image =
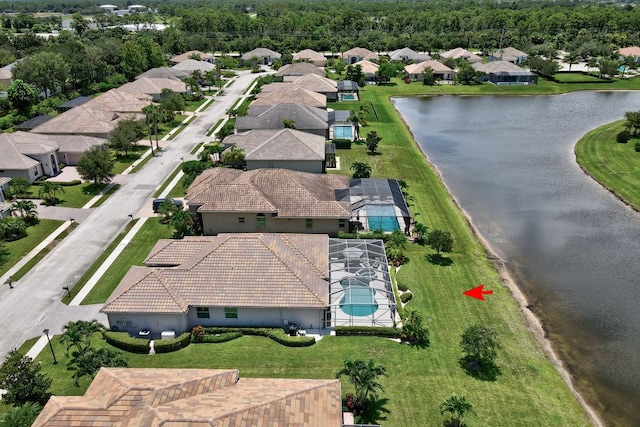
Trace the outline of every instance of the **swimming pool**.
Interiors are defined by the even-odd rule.
[[[355,94],[346,94],[346,93],[341,95],[341,99],[344,101],[352,101],[356,100]]]
[[[341,309],[347,314],[353,316],[368,316],[374,313],[378,310],[378,305],[375,301],[375,290],[369,287],[350,287],[345,290],[345,294],[340,303]]]
[[[391,232],[400,229],[394,206],[388,205],[380,205],[372,204],[366,206],[368,229],[371,230],[381,230],[385,232]]]
[[[353,134],[352,127],[350,126],[334,126],[334,138],[337,139],[353,139]]]

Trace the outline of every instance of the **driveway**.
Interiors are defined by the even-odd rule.
[[[66,238],[34,268],[10,289],[6,286],[0,287],[0,323],[2,330],[0,337],[0,359],[4,360],[6,354],[27,339],[41,335],[42,329],[49,328],[52,333],[59,333],[60,300],[64,293],[63,286],[72,286],[123,229],[130,220],[128,214],[137,212],[148,203],[154,191],[172,172],[198,142],[213,139],[205,137],[207,130],[221,118],[257,76],[248,72],[241,72],[231,87],[227,88],[225,96],[217,97],[211,106],[203,112],[172,141],[167,143],[160,155],[152,159],[139,171],[133,175],[99,208],[91,209],[92,213]],[[74,320],[70,313],[66,320]]]

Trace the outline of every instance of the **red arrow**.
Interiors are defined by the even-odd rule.
[[[492,290],[483,291],[484,284],[481,285],[467,291],[463,292],[463,294],[483,301],[485,300],[483,296],[484,295],[488,295],[493,294]]]

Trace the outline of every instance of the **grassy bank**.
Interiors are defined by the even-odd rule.
[[[634,208],[640,211],[640,153],[635,151],[635,145],[640,139],[634,137],[626,145],[616,142],[616,134],[625,129],[624,120],[610,123],[593,130],[587,134],[576,144],[575,149],[576,158],[580,166],[597,181]]]
[[[65,222],[58,220],[41,219],[38,224],[27,229],[28,235],[21,239],[11,242],[3,242],[4,250],[0,251],[0,275],[5,273],[22,258],[40,244],[43,240]]]

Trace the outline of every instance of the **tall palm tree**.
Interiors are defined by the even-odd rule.
[[[145,121],[147,128],[152,154],[152,156],[155,156],[153,144],[152,133],[152,124],[155,118],[152,111],[153,109],[152,104],[150,104],[142,109],[142,111],[145,115]]]
[[[345,360],[343,368],[336,373],[336,378],[346,375],[351,383],[355,386],[355,395],[359,403],[364,407],[371,396],[374,400],[378,398],[378,391],[383,391],[384,387],[378,382],[378,378],[387,375],[386,368],[382,365],[375,365],[374,359],[370,359],[366,362],[362,360]]]
[[[81,320],[76,322],[70,321],[63,328],[63,333],[60,337],[60,343],[66,346],[66,353],[68,356],[70,348],[75,347],[78,353],[85,353],[88,348],[89,349],[91,336],[95,333],[103,330],[105,327],[96,320],[90,321],[85,321]]]
[[[222,161],[225,165],[229,165],[233,167],[233,168],[237,168],[241,167],[244,163],[245,155],[244,150],[237,148],[235,144],[234,144],[223,154]]]
[[[36,209],[36,205],[30,200],[16,200],[11,207],[12,212],[19,212],[21,217],[23,218],[28,225],[35,225],[38,221],[38,214]]]
[[[452,427],[460,427],[461,418],[467,413],[473,413],[473,408],[471,403],[467,402],[465,396],[460,396],[452,395],[451,397],[442,402],[440,406],[440,410],[441,414],[448,412],[450,413],[451,419],[448,425]]]

